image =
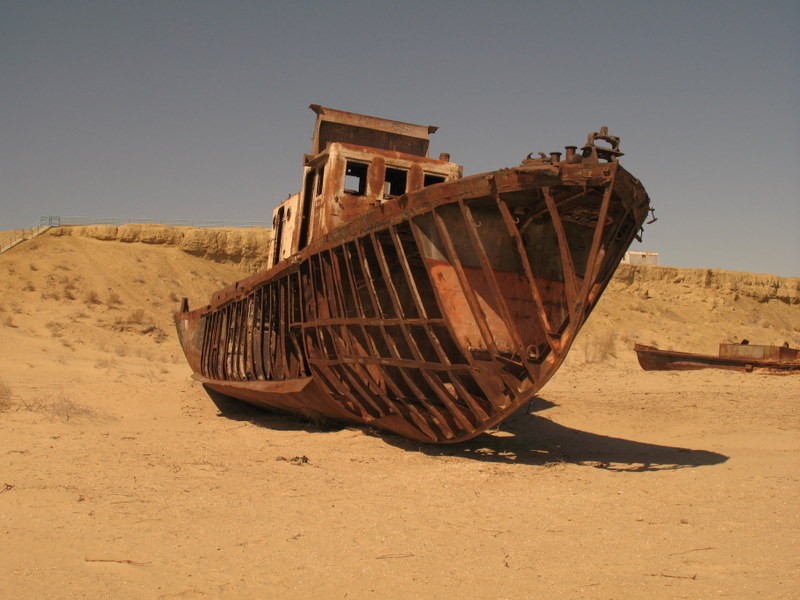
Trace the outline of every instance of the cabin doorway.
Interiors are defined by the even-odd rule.
[[[302,209],[302,213],[300,223],[300,229],[298,241],[298,251],[303,249],[308,243],[309,230],[311,217],[311,212],[313,197],[313,190],[314,170],[309,170],[306,174],[303,188]]]
[[[282,243],[282,239],[284,216],[284,208],[280,207],[277,212],[273,225],[274,231],[274,236],[273,253],[270,266],[273,266],[279,262]]]

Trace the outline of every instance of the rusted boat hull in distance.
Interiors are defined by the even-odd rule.
[[[719,356],[698,354],[659,349],[651,346],[636,344],[634,348],[640,365],[645,371],[690,370],[711,368],[744,371],[748,372],[758,368],[778,371],[800,371],[800,362],[797,349],[775,346],[731,344],[721,344]]]
[[[556,371],[648,214],[650,200],[641,184],[618,164],[618,140],[603,131],[592,135],[580,154],[569,146],[564,162],[558,154],[525,160],[517,167],[461,178],[458,165],[379,148],[366,148],[338,142],[315,143],[316,156],[307,157],[303,190],[279,209],[303,219],[298,223],[276,222],[273,267],[219,291],[206,308],[176,312],[176,325],[187,358],[198,380],[221,393],[255,404],[311,416],[369,425],[424,442],[455,442],[469,439],[503,420],[529,401]],[[318,114],[317,132],[325,131],[324,118],[338,119],[338,133],[352,115],[312,106]],[[376,139],[383,143],[388,135],[424,135],[417,130],[368,121],[369,126],[386,128]],[[292,231],[292,240],[281,239],[279,231]],[[364,120],[352,119],[354,127],[364,128]],[[400,195],[390,194],[401,180]]]

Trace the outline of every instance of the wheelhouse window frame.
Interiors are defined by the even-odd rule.
[[[403,168],[391,165],[386,165],[384,174],[383,195],[384,198],[394,198],[404,195],[408,190],[408,179],[409,171],[407,168]]]
[[[443,175],[436,173],[427,172],[423,172],[423,187],[428,187],[432,185],[436,185],[440,183],[444,183],[447,179],[447,177]]]
[[[367,190],[368,175],[371,163],[347,158],[345,164],[343,183],[343,193],[355,196],[366,196]]]

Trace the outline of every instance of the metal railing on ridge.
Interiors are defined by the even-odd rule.
[[[64,226],[83,225],[114,225],[137,224],[156,224],[170,226],[181,226],[211,228],[222,228],[229,227],[240,228],[271,227],[271,223],[264,221],[234,221],[212,220],[172,219],[146,219],[102,217],[62,216],[44,216],[37,222],[26,228],[18,228],[0,232],[0,253],[7,251],[23,241],[32,239],[51,228]]]
[[[54,217],[42,217],[38,223],[33,224],[27,228],[13,229],[0,232],[0,253],[7,251],[23,241],[35,238],[42,233],[52,227],[51,221]]]

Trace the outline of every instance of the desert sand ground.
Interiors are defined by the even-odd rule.
[[[267,232],[203,231],[131,226],[57,229],[0,255],[0,592],[1,598],[757,598],[800,598],[800,435],[800,377],[721,371],[644,373],[634,361],[633,341],[711,353],[722,339],[800,345],[800,280],[750,274],[661,268],[621,268],[560,372],[529,407],[493,431],[457,446],[426,446],[365,429],[311,423],[266,413],[209,394],[191,380],[171,324],[171,312],[185,294],[196,307],[215,289],[257,269]]]

